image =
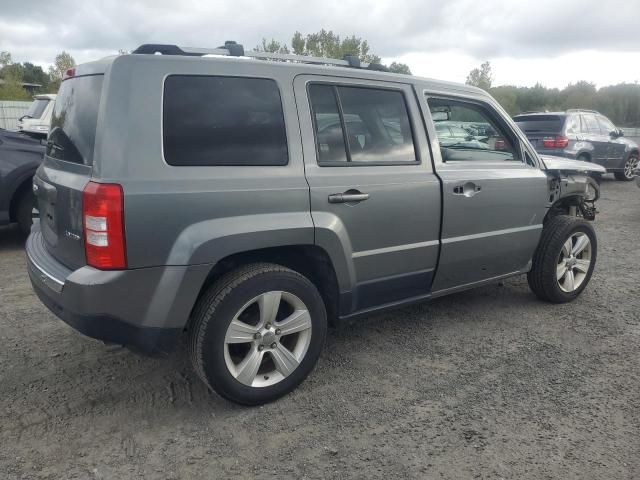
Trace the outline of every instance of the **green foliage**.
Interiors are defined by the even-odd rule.
[[[391,72],[396,73],[411,75],[412,74],[407,64],[395,62],[392,62],[388,67]]]
[[[0,68],[2,68],[12,63],[12,58],[10,52],[6,51],[0,51]]]
[[[32,99],[31,95],[23,88],[21,82],[13,80],[5,80],[5,84],[0,84],[0,100],[23,101],[28,101]]]
[[[343,38],[332,32],[323,29],[316,33],[304,35],[296,30],[291,40],[291,49],[285,44],[272,39],[268,41],[263,37],[262,44],[257,46],[256,50],[277,53],[292,53],[298,55],[302,55],[341,59],[346,55],[356,55],[363,63],[380,63],[380,57],[372,53],[367,41],[353,35],[349,37]],[[390,71],[396,73],[411,74],[409,67],[405,64],[394,62],[389,66]]]
[[[640,126],[640,85],[623,83],[618,85],[604,87],[597,90],[594,84],[584,81],[580,81],[561,90],[547,88],[538,83],[533,87],[499,86],[488,90],[510,115],[531,111],[561,111],[573,108],[595,109],[608,117],[619,126]]]
[[[481,64],[480,68],[476,68],[471,71],[467,77],[466,84],[478,87],[487,91],[491,88],[492,83],[493,79],[491,67],[490,62],[487,61]]]

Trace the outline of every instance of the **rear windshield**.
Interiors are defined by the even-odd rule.
[[[528,116],[514,117],[514,120],[520,128],[525,132],[561,133],[564,123],[566,117],[557,115],[526,115]]]
[[[99,105],[104,75],[92,75],[72,78],[63,81],[56,99],[47,146],[47,155],[54,158],[80,164],[92,165],[96,132],[96,128]]]
[[[40,119],[50,100],[48,99],[37,99],[32,102],[26,114],[26,118],[36,119]]]

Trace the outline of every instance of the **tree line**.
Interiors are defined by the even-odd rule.
[[[486,90],[512,115],[525,112],[538,111],[562,111],[573,108],[580,108],[596,110],[608,117],[617,125],[623,127],[640,127],[640,83],[626,83],[598,88],[592,83],[583,80],[562,89],[545,87],[539,83],[532,87],[522,87],[505,85],[492,87],[493,79],[490,63],[485,61],[479,68],[472,69],[467,78],[466,83]]]
[[[48,72],[45,72],[42,67],[28,62],[21,63],[17,62],[13,62],[12,57],[10,52],[2,51],[0,54],[0,77],[3,81],[0,85],[0,100],[32,100],[32,95],[23,87],[23,83],[37,84],[41,86],[38,88],[33,88],[34,93],[56,93],[59,87],[65,72],[76,65],[75,61],[71,55],[64,51],[57,55],[54,60],[54,64],[50,66]]]

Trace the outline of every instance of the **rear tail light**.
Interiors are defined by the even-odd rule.
[[[66,70],[63,75],[63,80],[74,77],[76,69],[74,68],[70,68]]]
[[[87,264],[99,269],[106,270],[123,269],[127,267],[124,225],[124,197],[122,187],[117,184],[108,184],[89,182],[83,190],[83,226]]]
[[[546,148],[555,148],[562,149],[568,147],[569,139],[565,136],[557,136],[553,137],[545,137],[543,140],[543,146]]]

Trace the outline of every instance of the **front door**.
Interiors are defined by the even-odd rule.
[[[440,213],[440,185],[433,171],[417,104],[409,86],[397,83],[360,80],[356,81],[338,77],[304,75],[295,78],[294,87],[299,113],[304,152],[305,172],[310,188],[311,211],[316,233],[316,243],[327,251],[345,256],[348,280],[340,282],[341,314],[345,315],[382,305],[429,295],[438,254]]]
[[[525,154],[518,136],[490,104],[480,101],[434,96],[427,96],[425,105],[434,120],[433,131],[443,130],[438,125],[454,125],[468,131],[469,135],[461,141],[453,142],[440,136],[432,143],[437,171],[443,183],[443,212],[441,256],[433,287],[433,294],[441,294],[514,273],[526,271],[539,240],[546,208],[548,187],[546,174],[535,165],[536,161],[530,153]]]

